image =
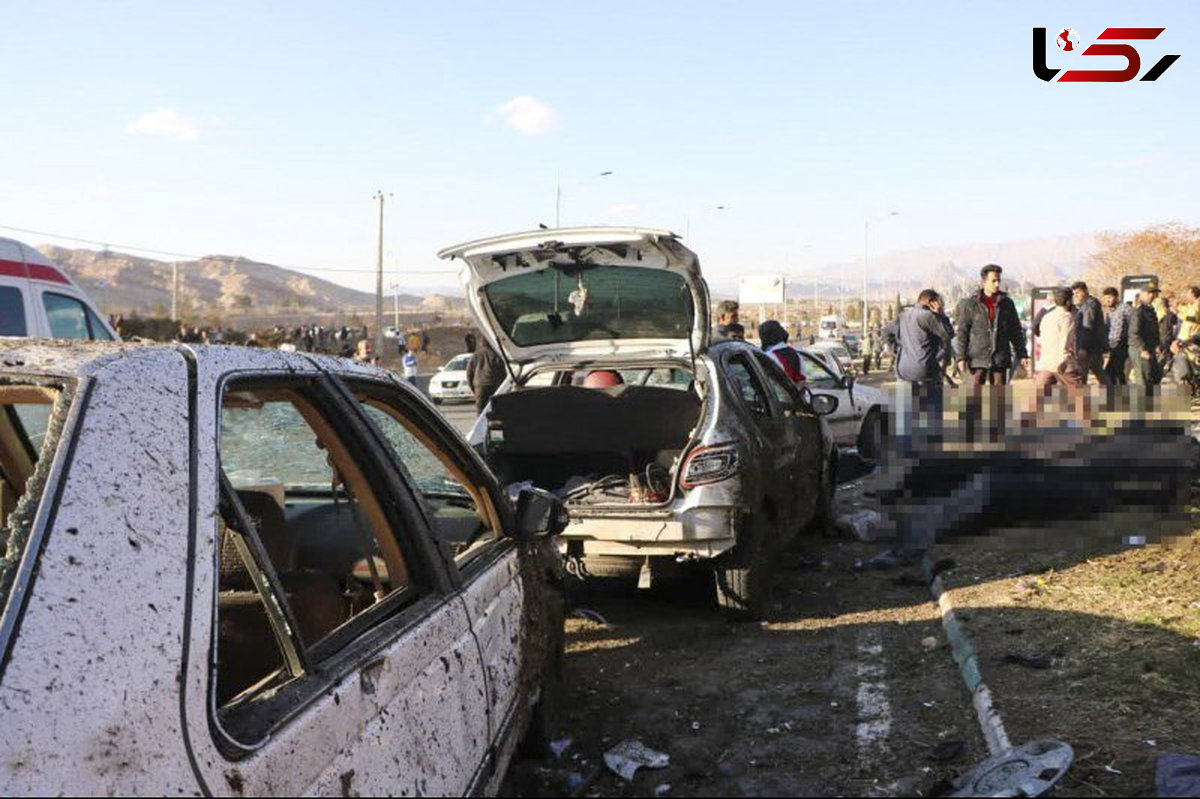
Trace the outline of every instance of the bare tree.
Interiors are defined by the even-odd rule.
[[[1176,295],[1184,288],[1195,283],[1200,275],[1200,228],[1187,227],[1179,223],[1154,225],[1133,233],[1111,233],[1100,236],[1102,248],[1090,257],[1089,279],[1100,286],[1118,286],[1123,275],[1158,274],[1165,295]]]

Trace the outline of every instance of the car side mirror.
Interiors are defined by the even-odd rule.
[[[539,537],[557,535],[566,527],[567,513],[564,503],[558,497],[542,489],[526,486],[521,489],[516,502],[516,531],[519,542],[528,543]]]
[[[814,410],[818,415],[824,416],[828,415],[836,411],[839,405],[839,401],[837,397],[833,395],[821,394],[815,394],[811,402]]]

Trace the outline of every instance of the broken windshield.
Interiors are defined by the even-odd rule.
[[[626,266],[554,267],[501,279],[487,285],[484,290],[492,312],[502,329],[518,347],[598,339],[686,339],[691,335],[694,316],[693,298],[685,279],[678,274],[660,269]]]

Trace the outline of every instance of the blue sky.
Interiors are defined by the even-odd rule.
[[[0,127],[0,224],[187,253],[233,253],[300,268],[371,269],[375,258],[373,191],[381,187],[396,194],[387,211],[389,265],[411,289],[454,283],[433,253],[460,240],[553,222],[554,173],[561,174],[563,224],[641,224],[691,230],[691,241],[714,281],[759,271],[796,271],[861,257],[863,216],[900,211],[872,234],[873,252],[1131,227],[1168,219],[1200,224],[1196,203],[1200,6],[1194,3],[715,3],[306,3],[38,3],[7,7],[0,67],[5,124]],[[1033,26],[1075,28],[1086,46],[1107,26],[1167,27],[1160,40],[1140,44],[1144,71],[1165,52],[1182,58],[1156,83],[1047,84],[1032,76],[1030,43]],[[1119,68],[1121,60],[1064,54],[1050,43],[1051,67]],[[350,286],[373,287],[369,273],[318,272]],[[7,233],[35,244],[42,236]]]

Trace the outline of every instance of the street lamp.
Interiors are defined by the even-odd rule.
[[[561,195],[561,185],[559,179],[559,174],[556,169],[555,176],[554,203],[554,223],[555,228],[560,227]],[[613,170],[606,170],[592,176],[595,178],[604,178],[613,174]],[[575,187],[581,184],[576,182]]]
[[[874,217],[865,217],[864,222],[864,258],[862,304],[862,340],[866,341],[868,328],[868,263],[870,222],[875,221],[880,221],[887,218],[898,216],[900,212],[892,211],[885,215]]]

